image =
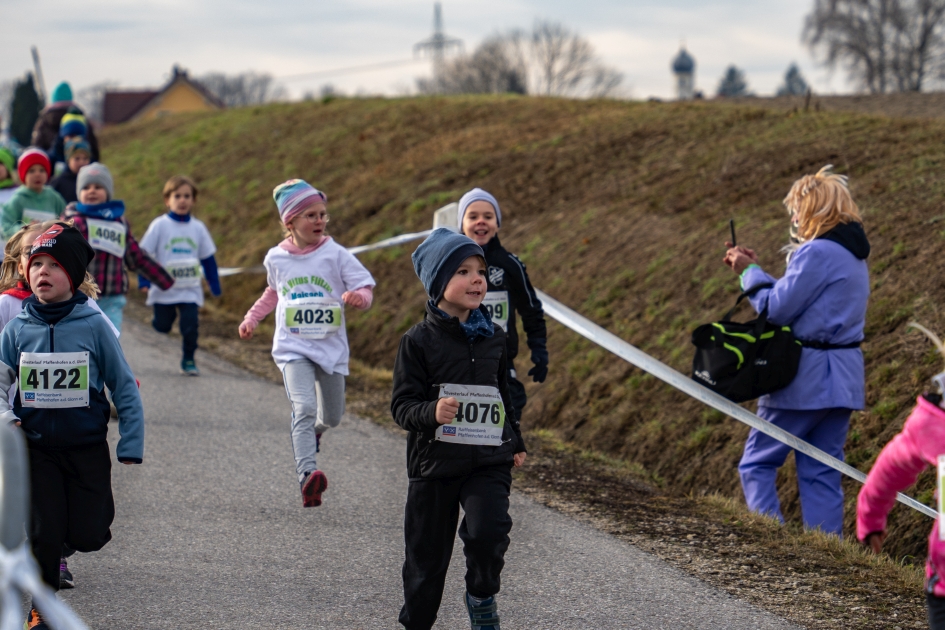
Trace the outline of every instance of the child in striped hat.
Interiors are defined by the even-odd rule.
[[[329,220],[326,195],[298,178],[278,185],[272,193],[288,238],[267,253],[264,261],[269,286],[248,312],[239,328],[240,338],[249,339],[260,322],[272,311],[276,311],[276,326],[271,354],[283,375],[292,410],[291,436],[304,508],[321,505],[321,494],[327,487],[327,477],[317,468],[315,458],[323,431],[339,425],[345,406],[345,377],[348,373],[349,351],[345,329],[344,305],[365,310],[372,304],[373,277],[355,257],[324,232]]]
[[[51,174],[51,163],[45,152],[35,147],[32,147],[23,152],[18,161],[18,174],[22,184],[3,207],[0,224],[4,241],[23,226],[35,222],[41,222],[59,218],[65,209],[66,203],[60,194],[46,184]]]

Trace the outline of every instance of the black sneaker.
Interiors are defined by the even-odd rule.
[[[465,592],[464,598],[472,630],[500,630],[499,619],[497,612],[497,605],[494,596],[484,599],[479,605],[474,605],[468,592]]]
[[[67,565],[66,557],[62,557],[60,564],[60,589],[71,589],[75,587],[75,583],[74,578]]]

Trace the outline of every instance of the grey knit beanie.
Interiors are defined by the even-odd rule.
[[[108,194],[108,199],[111,200],[114,195],[114,185],[112,176],[107,166],[97,162],[93,162],[81,168],[77,176],[77,193],[81,192],[84,187],[92,183],[97,184],[105,188]]]

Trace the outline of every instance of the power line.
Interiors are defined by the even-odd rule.
[[[421,59],[413,58],[378,63],[316,71],[292,75],[281,76],[275,78],[281,81],[292,81],[331,75],[338,74],[351,74],[418,63],[425,61]]]

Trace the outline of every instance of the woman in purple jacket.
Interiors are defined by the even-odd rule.
[[[786,274],[778,281],[760,268],[755,251],[730,244],[724,260],[739,276],[743,291],[764,283],[773,283],[773,287],[759,290],[749,300],[758,313],[767,308],[770,323],[789,326],[804,346],[796,378],[789,386],[759,398],[757,415],[842,460],[851,411],[865,408],[864,358],[859,347],[862,340],[870,285],[866,261],[870,248],[858,209],[849,192],[846,177],[831,173],[828,165],[815,174],[796,180],[784,202],[791,215],[791,237]],[[840,472],[795,451],[802,514],[805,527],[841,535],[843,522],[843,497]],[[750,434],[738,469],[749,509],[783,520],[775,483],[778,470],[791,448],[753,429]]]

